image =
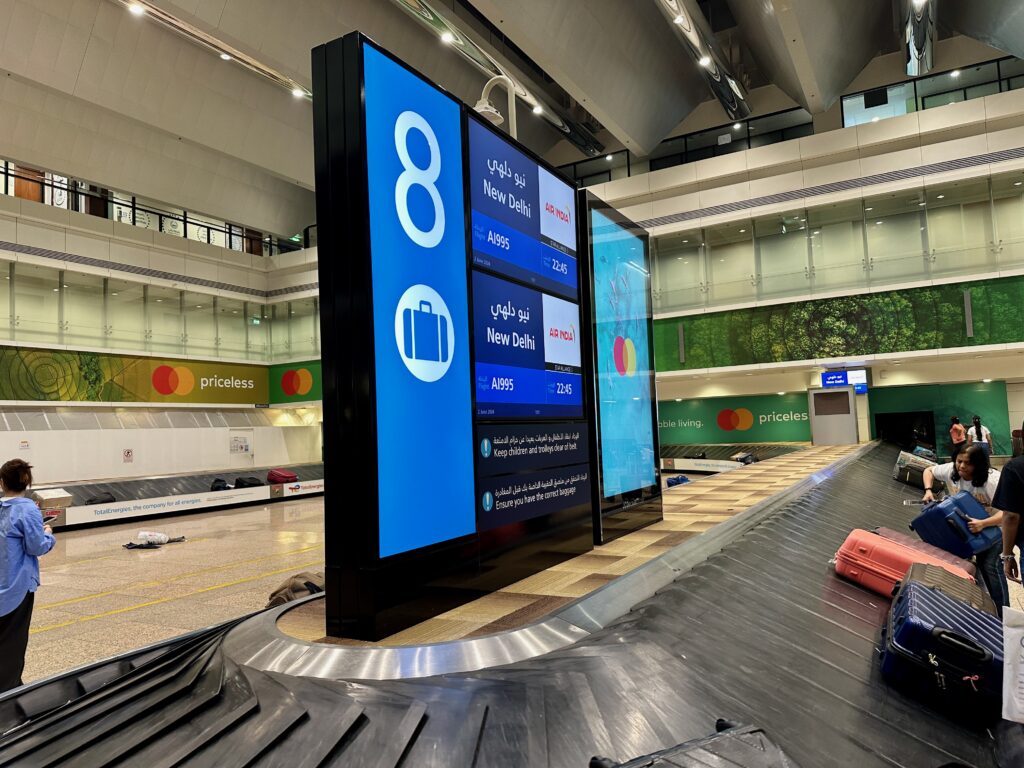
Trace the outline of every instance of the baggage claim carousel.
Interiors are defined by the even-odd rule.
[[[625,760],[714,732],[716,718],[759,725],[799,766],[996,766],[996,748],[1007,746],[1005,733],[971,730],[888,687],[880,677],[876,646],[889,602],[835,577],[827,563],[852,527],[905,526],[914,512],[900,503],[914,491],[888,479],[897,451],[875,444],[673,550],[544,620],[521,629],[484,637],[420,647],[383,648],[309,644],[281,634],[275,620],[294,603],[18,689],[0,700],[0,765],[277,766],[502,766],[583,768],[594,754]]]

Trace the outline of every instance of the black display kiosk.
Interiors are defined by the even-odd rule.
[[[376,640],[590,549],[595,536],[595,411],[589,258],[575,183],[482,120],[466,106],[358,33],[353,33],[313,50],[313,98],[322,348],[325,471],[331,478],[325,497],[327,632],[332,636]]]

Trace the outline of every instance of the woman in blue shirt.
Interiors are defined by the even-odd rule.
[[[0,499],[0,536],[4,537],[0,549],[0,692],[21,686],[35,591],[40,583],[38,557],[50,551],[55,542],[50,526],[44,525],[39,507],[24,495],[32,482],[31,465],[20,459],[14,459],[0,466],[0,485],[3,495]]]

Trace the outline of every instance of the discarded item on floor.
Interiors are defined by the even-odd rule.
[[[300,572],[290,577],[271,593],[268,601],[267,608],[275,607],[310,595],[319,593],[324,591],[325,579],[323,572]]]

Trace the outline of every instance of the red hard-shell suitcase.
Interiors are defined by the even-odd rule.
[[[973,582],[973,578],[964,570],[921,552],[862,529],[853,529],[835,556],[835,572],[885,597],[891,597],[897,582],[901,581],[912,564],[916,562],[923,562],[941,567],[960,577]]]
[[[883,537],[925,553],[964,570],[972,577],[976,576],[976,565],[968,560],[960,558],[944,550],[922,541],[916,537],[883,527],[874,528],[875,533]]]
[[[267,479],[268,484],[274,485],[279,484],[292,483],[297,481],[297,476],[294,472],[284,469],[277,468],[279,469],[273,469],[268,472]]]

